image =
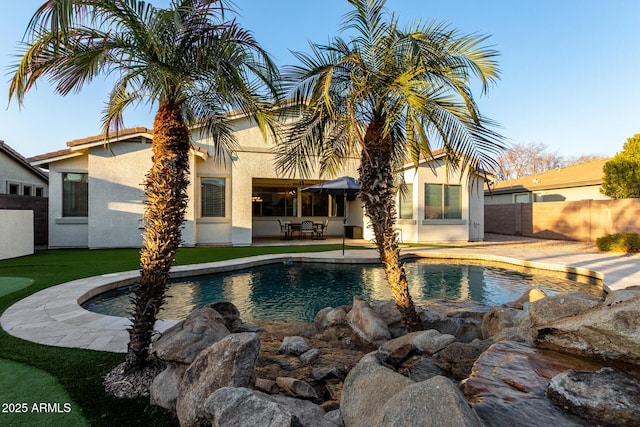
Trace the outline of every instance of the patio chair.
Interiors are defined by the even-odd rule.
[[[326,230],[328,227],[329,220],[328,219],[323,222],[324,223],[316,224],[315,225],[315,237],[313,237],[317,240],[323,240],[325,239],[324,234]]]
[[[281,240],[291,240],[292,238],[292,230],[291,225],[289,222],[278,219],[278,220],[280,227],[281,233],[285,235],[284,236]]]
[[[308,234],[313,235],[315,232],[313,221],[307,220],[303,221],[302,221],[300,229],[300,237],[302,237],[306,238],[305,236]]]

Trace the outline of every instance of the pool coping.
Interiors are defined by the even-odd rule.
[[[6,310],[0,319],[0,324],[5,331],[16,337],[46,345],[123,353],[127,351],[129,319],[90,312],[79,305],[94,296],[105,291],[134,283],[140,273],[136,270],[101,275],[74,280],[39,291],[15,303]],[[355,263],[378,263],[379,259],[376,250],[347,250],[344,256],[338,251],[290,254],[263,255],[216,262],[173,267],[171,271],[174,278],[229,271],[292,260],[298,262]],[[417,258],[445,259],[462,261],[471,260],[591,277],[602,281],[605,290],[612,291],[605,282],[605,273],[583,266],[522,259],[495,253],[474,253],[469,250],[421,248],[411,248],[402,252],[402,259]],[[157,320],[156,330],[161,333],[175,324],[178,320]]]

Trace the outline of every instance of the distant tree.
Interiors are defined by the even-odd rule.
[[[605,158],[609,156],[602,154],[585,154],[577,156],[570,156],[565,158],[565,165],[563,166],[568,166],[581,163],[584,163],[592,160]]]
[[[614,199],[629,198],[636,198],[640,197],[640,134],[637,134],[627,140],[623,147],[622,151],[618,153],[610,160],[605,165],[603,169],[603,179],[600,192]]]
[[[506,180],[518,178],[539,173],[562,166],[563,159],[557,151],[553,152],[547,152],[547,146],[542,143],[531,143],[527,144],[515,144],[505,151],[498,157],[498,161],[500,168],[498,172],[498,180]]]
[[[561,156],[557,150],[552,152],[547,151],[547,146],[542,143],[530,143],[528,144],[516,144],[512,146],[507,150],[501,153],[497,160],[499,167],[497,175],[499,181],[514,179],[545,172],[554,169],[584,162],[604,157],[603,155],[593,154],[565,157]]]

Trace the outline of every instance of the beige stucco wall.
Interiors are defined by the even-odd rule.
[[[140,247],[142,242],[143,190],[145,175],[151,166],[151,146],[149,142],[121,142],[112,144],[108,150],[101,146],[91,148],[80,156],[51,162],[49,242],[51,247]],[[259,129],[239,119],[234,125],[237,144],[236,153],[224,162],[215,158],[214,142],[203,138],[196,130],[192,136],[192,142],[198,149],[209,151],[209,157],[205,159],[199,154],[190,154],[190,170],[189,203],[182,235],[184,245],[250,245],[255,237],[277,237],[282,235],[276,218],[252,218],[252,192],[255,179],[268,179],[291,180],[297,182],[333,178],[319,176],[317,172],[303,178],[296,175],[281,175],[274,170],[273,142],[269,139],[265,142]],[[405,242],[454,241],[481,240],[483,236],[483,193],[481,188],[470,189],[466,178],[462,180],[462,220],[424,220],[424,183],[459,183],[458,175],[447,177],[445,165],[439,162],[433,171],[429,165],[421,165],[418,169],[410,168],[404,172],[406,182],[414,182],[414,220],[399,220]],[[89,172],[89,218],[62,218],[62,172]],[[201,213],[201,182],[203,178],[225,178],[225,216],[221,218],[202,218]],[[363,238],[373,239],[360,200],[347,202],[348,217],[346,225],[363,227]],[[330,218],[327,235],[338,236],[343,235],[343,217]],[[349,159],[339,175],[357,176],[358,159]],[[298,221],[309,219],[322,222],[326,217],[298,217],[289,220]]]
[[[206,161],[200,158],[195,158],[194,167],[191,168],[193,174],[190,197],[190,219],[196,224],[193,228],[193,240],[196,244],[205,245],[227,245],[232,243],[231,236],[231,191],[232,185],[229,165],[225,165],[210,158]],[[224,218],[209,218],[201,216],[201,178],[220,178],[225,179],[225,214]]]
[[[610,200],[610,198],[600,192],[600,185],[593,185],[591,186],[564,188],[550,190],[536,191],[534,192],[539,199],[541,197],[543,202],[558,201],[568,201],[591,200]]]
[[[484,204],[486,205],[507,204],[514,203],[514,198],[513,194],[493,194],[484,196]]]
[[[34,253],[34,232],[33,211],[29,210],[0,210],[0,236],[4,236],[0,241],[0,259],[6,259],[29,255]]]
[[[226,178],[226,217],[222,219],[198,218],[200,202],[198,193],[194,198],[196,209],[197,242],[202,245],[215,244],[232,244],[237,246],[250,245],[255,237],[273,237],[280,236],[280,229],[276,218],[252,218],[252,199],[253,179],[287,179],[299,181],[301,176],[282,176],[274,170],[273,141],[269,137],[266,142],[257,127],[248,125],[248,121],[240,120],[235,122],[235,134],[239,145],[233,159],[228,159],[226,168],[217,164],[211,159],[197,162],[197,178],[207,177]],[[349,203],[349,224],[362,226],[362,211],[360,201]],[[327,235],[342,235],[343,217],[330,219]],[[213,143],[210,139],[204,139],[196,132],[192,137],[198,146],[208,149],[211,154],[214,154]],[[357,160],[351,160],[339,175],[347,175],[357,177]],[[300,217],[297,220],[308,219],[319,221],[326,218]],[[316,171],[306,179],[321,179]]]
[[[8,194],[8,184],[9,182],[21,185],[19,194],[23,195],[22,188],[24,186],[32,186],[32,191],[31,195],[35,195],[35,190],[37,186],[43,189],[43,196],[46,197],[48,193],[48,183],[43,179],[39,177],[22,165],[18,163],[12,158],[0,151],[0,193],[4,194]]]
[[[405,183],[413,183],[413,219],[399,219],[397,225],[402,234],[402,241],[407,242],[460,241],[482,240],[484,234],[483,223],[483,211],[484,195],[482,186],[475,184],[470,184],[465,176],[461,181],[459,173],[451,172],[448,177],[444,161],[439,160],[430,165],[423,163],[417,168],[408,168],[403,172]],[[425,183],[436,184],[453,184],[462,186],[462,218],[458,220],[448,219],[444,220],[425,219],[424,205],[425,197]],[[369,239],[374,238],[371,229],[365,229],[365,237]]]
[[[88,247],[93,248],[120,247],[140,247],[142,242],[142,220],[144,206],[143,201],[144,196],[143,185],[146,172],[151,168],[151,144],[138,142],[134,143],[124,142],[112,144],[107,148],[100,146],[90,149],[88,158],[89,186]]]
[[[469,241],[480,241],[484,240],[484,194],[483,181],[477,178],[469,187]]]

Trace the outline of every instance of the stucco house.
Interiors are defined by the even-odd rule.
[[[278,219],[296,222],[308,219],[318,222],[328,221],[327,235],[342,236],[345,215],[348,211],[347,225],[364,229],[364,239],[373,237],[359,199],[348,200],[338,197],[301,192],[303,188],[322,181],[318,175],[308,178],[281,176],[274,171],[273,142],[264,140],[257,126],[238,116],[233,122],[238,144],[236,153],[224,163],[213,159],[213,141],[202,137],[198,129],[192,130],[192,148],[190,156],[190,170],[189,203],[183,233],[184,245],[250,245],[255,238],[282,236]],[[108,141],[99,136],[70,141],[66,149],[30,158],[32,164],[49,170],[49,247],[139,247],[142,241],[143,187],[145,175],[151,165],[151,130],[144,128],[131,128],[109,136]],[[403,241],[482,240],[483,199],[480,184],[474,192],[465,179],[460,182],[455,176],[447,179],[441,157],[431,164],[424,162],[417,168],[411,166],[402,171],[409,186],[411,196],[399,195],[401,218],[399,222]],[[358,158],[348,159],[340,175],[357,176]]]
[[[602,158],[561,168],[550,170],[546,172],[516,179],[492,183],[485,188],[485,193],[484,203],[487,205],[521,203],[591,200],[606,200],[611,199],[600,192],[604,165],[610,158]]]
[[[46,197],[48,193],[48,177],[43,171],[33,166],[21,155],[4,142],[0,140],[0,194],[5,194],[31,196]]]
[[[33,253],[35,247],[47,246],[47,211],[48,175],[41,170],[33,166],[21,155],[4,142],[0,140],[0,237],[0,259],[12,258]]]
[[[484,237],[484,229],[483,176],[472,173],[469,180],[466,174],[460,175],[461,171],[454,172],[446,165],[444,151],[438,150],[433,153],[433,159],[421,161],[416,168],[413,164],[406,164],[401,172],[407,189],[398,193],[397,209],[398,215],[397,225],[403,242],[468,241],[482,241]]]

